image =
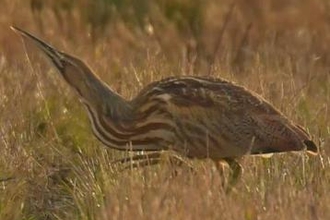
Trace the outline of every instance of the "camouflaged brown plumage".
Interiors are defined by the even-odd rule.
[[[102,143],[111,148],[121,150],[144,151],[154,151],[145,155],[138,155],[132,158],[142,164],[148,159],[159,159],[162,151],[170,150],[189,158],[209,158],[217,162],[223,160],[227,161],[233,167],[239,167],[235,159],[247,155],[306,150],[315,154],[318,149],[304,128],[294,123],[277,110],[260,96],[242,87],[221,79],[206,78],[189,76],[173,77],[154,82],[144,88],[136,97],[129,101],[124,99],[98,78],[87,65],[77,58],[59,51],[32,35],[16,27],[11,27],[26,40],[31,41],[48,56],[52,62],[70,86],[74,88],[88,112],[94,134]]]

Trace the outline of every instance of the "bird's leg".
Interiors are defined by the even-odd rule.
[[[240,177],[242,173],[242,168],[240,164],[234,159],[230,158],[225,158],[221,160],[223,161],[215,161],[216,166],[221,176],[224,176],[224,168],[222,163],[220,162],[224,161],[227,163],[230,169],[230,172],[227,183],[226,193],[229,193],[237,183],[237,182]]]

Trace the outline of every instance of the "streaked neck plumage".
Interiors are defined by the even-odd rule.
[[[124,121],[129,120],[132,116],[132,108],[129,102],[122,97],[114,91],[107,85],[102,81],[92,72],[90,68],[80,60],[74,57],[62,53],[64,61],[63,64],[64,69],[57,68],[66,81],[76,90],[79,95],[81,101],[91,109],[105,116],[109,117],[115,121]]]
[[[126,121],[133,117],[132,112],[131,104],[126,100],[114,91],[97,77],[86,64],[79,59],[75,57],[59,51],[48,44],[28,33],[16,27],[12,27],[13,30],[23,36],[25,40],[31,42],[35,45],[50,59],[52,63],[64,78],[68,84],[74,88],[80,96],[80,100],[85,104],[88,109],[110,118],[115,122],[118,121]]]

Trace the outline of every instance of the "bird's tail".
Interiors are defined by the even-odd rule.
[[[294,130],[298,136],[299,136],[302,141],[303,139],[303,143],[306,147],[307,152],[313,155],[316,155],[318,152],[318,148],[316,144],[311,140],[310,136],[306,131],[304,128],[299,125],[295,125],[294,128]]]

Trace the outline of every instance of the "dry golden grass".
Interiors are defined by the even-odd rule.
[[[2,0],[0,11],[0,220],[23,219],[248,219],[330,219],[330,165],[329,152],[330,48],[329,3],[325,0],[287,1],[269,0],[237,1],[211,68],[208,62],[226,15],[231,5],[230,1],[207,0],[207,12],[201,23],[203,29],[198,36],[183,24],[169,22],[156,10],[150,16],[151,22],[144,31],[118,17],[111,21],[102,32],[93,31],[85,22],[77,7],[72,12],[60,11],[62,22],[51,9],[53,1],[49,0],[43,11],[32,14],[28,1]],[[193,161],[197,174],[193,174],[181,167],[177,176],[171,175],[173,168],[166,163],[153,167],[122,172],[110,162],[124,154],[106,148],[93,137],[86,115],[75,95],[54,70],[31,48],[27,47],[32,65],[28,60],[19,38],[8,27],[13,24],[31,32],[69,53],[75,54],[90,64],[97,74],[117,91],[128,98],[132,97],[147,83],[167,76],[191,73],[202,75],[209,74],[235,81],[264,96],[293,120],[307,127],[320,147],[320,156],[309,157],[303,153],[276,155],[269,159],[257,157],[244,157],[242,163],[245,171],[234,192],[226,195],[222,187],[223,180],[209,161]],[[173,0],[169,2],[182,2],[189,5],[189,1]],[[84,0],[82,6],[90,1]]]

